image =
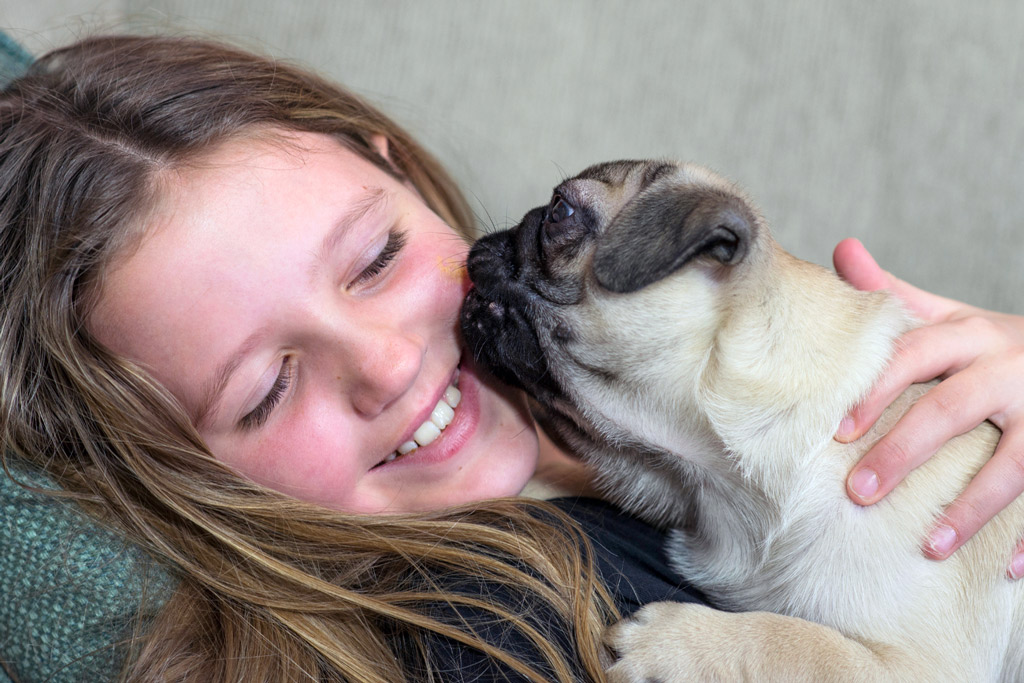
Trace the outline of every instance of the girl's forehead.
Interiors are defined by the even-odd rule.
[[[141,225],[138,243],[112,259],[101,278],[89,324],[93,336],[119,354],[158,365],[164,352],[175,352],[193,336],[192,327],[215,329],[214,321],[194,320],[189,314],[208,315],[203,303],[228,291],[260,301],[259,287],[271,287],[270,276],[283,276],[315,250],[315,245],[353,202],[366,195],[367,188],[396,182],[369,162],[325,135],[305,134],[291,138],[263,137],[233,140],[210,153],[204,160],[180,169],[163,179],[157,198]]]
[[[207,189],[211,182],[229,183],[268,175],[274,171],[299,171],[306,167],[319,155],[331,155],[335,164],[358,164],[366,162],[330,136],[268,128],[260,128],[242,135],[235,136],[176,165],[166,179],[168,185],[163,189],[173,195]]]

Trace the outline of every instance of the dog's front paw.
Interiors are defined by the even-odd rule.
[[[609,628],[605,633],[604,642],[611,651],[614,661],[607,670],[609,680],[615,683],[671,683],[677,681],[718,681],[735,680],[727,669],[728,653],[722,652],[715,644],[720,642],[713,627],[708,629],[708,622],[716,617],[714,610],[698,605],[684,603],[660,602],[650,604]]]

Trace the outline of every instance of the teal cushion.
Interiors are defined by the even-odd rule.
[[[22,73],[31,64],[32,58],[30,54],[6,34],[0,31],[0,87],[5,86],[8,82]]]
[[[120,669],[125,652],[121,642],[131,634],[137,618],[147,618],[163,605],[175,582],[139,549],[86,517],[72,503],[24,489],[0,471],[0,578],[4,587],[4,598],[0,603],[0,652],[7,668],[21,681],[110,681]],[[40,488],[53,488],[44,476],[16,464],[12,471],[19,481]]]
[[[0,583],[3,587],[0,603],[0,683],[11,683],[8,673],[23,683],[46,680],[57,682],[106,681],[115,678],[124,656],[123,639],[130,635],[137,618],[154,614],[174,588],[174,580],[151,561],[140,549],[85,517],[74,504],[22,488],[0,470]],[[30,55],[8,36],[0,31],[0,88],[22,73],[32,61]],[[17,479],[39,488],[53,488],[45,477],[23,466],[14,468]]]

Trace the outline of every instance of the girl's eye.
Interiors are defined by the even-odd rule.
[[[284,359],[279,373],[272,387],[262,401],[250,412],[241,418],[240,427],[244,430],[251,431],[263,426],[276,406],[278,405],[290,386],[294,372],[294,360],[289,356]]]
[[[405,245],[407,238],[405,232],[401,232],[391,231],[384,247],[374,260],[350,283],[350,286],[358,285],[371,281],[384,271]]]

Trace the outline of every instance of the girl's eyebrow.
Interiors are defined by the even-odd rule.
[[[387,203],[390,195],[381,187],[368,187],[366,192],[353,202],[315,250],[313,262],[309,275],[312,280],[316,278],[329,259],[330,255],[355,224],[362,220],[368,215],[382,210]]]
[[[197,429],[201,429],[210,418],[221,399],[222,395],[232,376],[243,361],[260,343],[269,330],[269,324],[259,328],[247,337],[239,346],[211,375],[209,380],[199,383],[203,387],[198,394],[200,398],[189,415]],[[329,256],[353,226],[366,216],[382,209],[389,199],[389,193],[380,187],[370,187],[350,205],[316,248],[309,275],[311,279],[316,278],[318,273],[324,266]]]

